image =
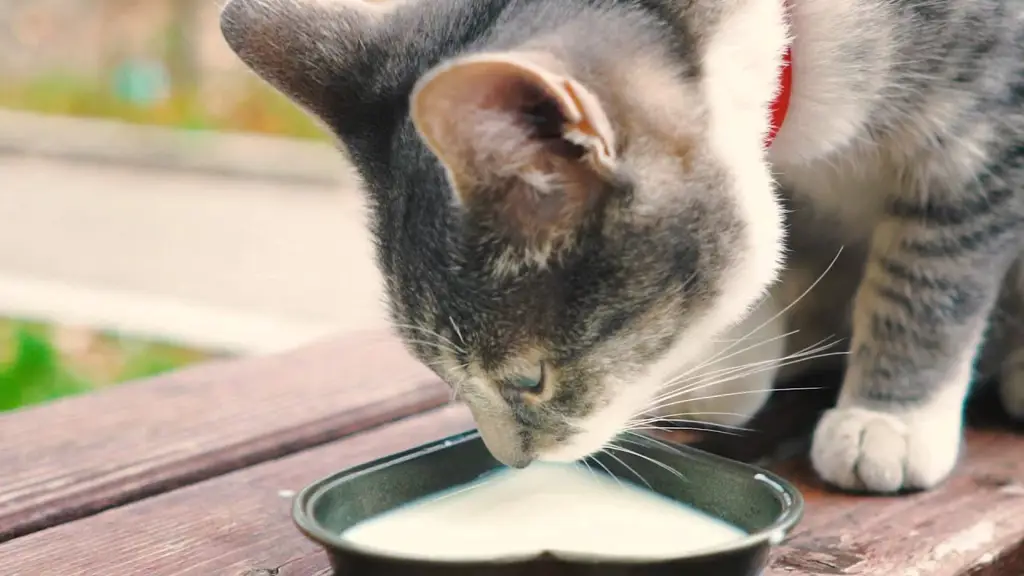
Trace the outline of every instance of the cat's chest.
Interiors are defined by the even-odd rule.
[[[854,245],[866,242],[882,213],[886,199],[898,194],[898,180],[893,169],[880,160],[868,154],[851,154],[851,155],[819,160],[796,166],[773,166],[780,193],[788,208],[791,234],[801,234],[846,245]]]

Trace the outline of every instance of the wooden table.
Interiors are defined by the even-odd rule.
[[[5,576],[315,576],[329,575],[325,557],[291,526],[290,499],[304,484],[342,468],[469,428],[472,422],[463,408],[447,405],[448,391],[386,335],[362,333],[277,357],[228,361],[0,416],[0,575]],[[851,575],[876,576],[1024,576],[1024,436],[999,423],[971,429],[965,459],[956,476],[938,491],[901,498],[861,498],[827,492],[810,474],[801,456],[777,459],[775,468],[800,485],[808,500],[808,514],[796,534],[777,552],[768,576]],[[783,436],[794,437],[814,419],[815,409],[805,408],[788,417],[762,420],[761,428],[774,431],[738,442],[704,444],[712,449],[749,459],[761,456]],[[780,404],[775,410],[793,410],[792,404]]]

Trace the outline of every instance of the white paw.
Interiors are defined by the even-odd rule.
[[[824,480],[842,489],[880,493],[893,493],[901,490],[928,489],[937,485],[949,475],[955,466],[960,448],[962,419],[959,411],[933,407],[897,415],[853,407],[840,407],[826,412],[815,431],[811,455],[813,466]]]

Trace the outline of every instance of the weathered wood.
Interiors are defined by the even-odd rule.
[[[968,576],[1019,576],[1024,574],[1024,541],[1021,541],[1015,546],[1009,548],[1002,554],[997,557],[990,563],[983,563],[973,568],[969,571]]]
[[[462,407],[448,407],[279,460],[239,471],[0,545],[0,566],[14,567],[14,576],[82,575],[311,576],[328,575],[326,558],[291,526],[286,495],[312,480],[346,466],[465,429],[472,424]],[[971,430],[965,459],[955,477],[935,492],[893,498],[858,497],[830,492],[815,480],[802,457],[789,460],[777,468],[800,485],[808,500],[807,515],[795,536],[779,550],[768,576],[1020,576],[1024,530],[1024,446],[1024,437],[1004,428]]]
[[[968,448],[955,476],[937,491],[891,498],[858,497],[831,491],[818,480],[806,461],[807,437],[822,410],[833,403],[834,387],[827,384],[839,375],[822,374],[800,383],[799,387],[825,384],[828,389],[809,394],[779,394],[749,426],[754,432],[737,438],[704,432],[666,433],[674,441],[683,441],[743,461],[780,462],[771,467],[796,482],[807,499],[807,515],[790,541],[776,552],[774,564],[766,576],[857,575],[864,576],[1024,576],[1024,437],[1000,411],[991,389],[972,401],[968,416],[974,427],[968,433]]]
[[[878,576],[956,576],[982,573],[988,576],[1020,576],[1020,571],[1008,571],[1021,564],[1015,559],[1018,547],[1024,542],[1024,448],[1024,436],[1009,430],[982,430],[969,431],[967,454],[954,477],[935,491],[896,497],[859,497],[834,493],[817,481],[802,457],[778,467],[783,476],[796,479],[807,501],[807,515],[792,539],[777,551],[769,576],[853,575]],[[998,564],[990,572],[982,569],[998,560]]]
[[[338,470],[471,428],[469,413],[460,407],[447,407],[348,437],[318,448],[236,472],[40,532],[0,545],[0,565],[5,576],[311,576],[326,573],[327,560],[318,548],[303,538],[290,521],[291,495],[305,485]]]
[[[446,403],[449,394],[436,378],[407,355],[395,339],[384,333],[350,335],[281,356],[218,363],[0,416],[0,541],[74,519],[336,439],[357,431]]]

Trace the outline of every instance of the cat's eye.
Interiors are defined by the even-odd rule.
[[[545,374],[544,366],[542,363],[537,365],[536,369],[527,372],[514,375],[507,378],[507,383],[513,388],[520,391],[537,393],[542,389],[544,384]]]

